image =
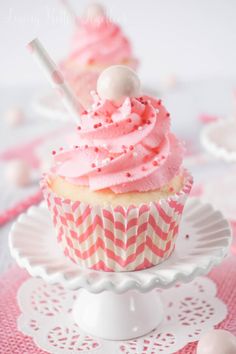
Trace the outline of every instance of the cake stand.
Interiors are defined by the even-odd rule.
[[[161,264],[142,271],[115,273],[89,270],[80,268],[64,256],[62,252],[56,243],[56,237],[45,204],[30,208],[26,214],[21,215],[12,228],[9,241],[11,253],[21,267],[25,268],[32,276],[39,277],[51,284],[59,283],[66,288],[79,291],[73,310],[74,320],[84,331],[97,337],[113,340],[124,340],[139,337],[151,331],[161,323],[163,316],[163,308],[156,289],[172,287],[176,282],[189,282],[199,275],[207,273],[213,266],[221,262],[228,252],[231,241],[231,232],[229,224],[220,212],[213,209],[211,205],[202,203],[196,199],[190,199],[186,205],[175,249],[170,258]]]

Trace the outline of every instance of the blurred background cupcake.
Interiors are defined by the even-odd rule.
[[[90,95],[90,91],[96,88],[96,82],[99,75],[105,68],[113,64],[122,64],[130,67],[136,69],[138,65],[138,60],[133,56],[132,47],[130,41],[123,32],[119,25],[114,22],[107,14],[105,9],[102,5],[95,3],[91,3],[86,8],[83,15],[79,18],[74,16],[75,28],[75,32],[72,39],[70,54],[60,64],[62,70],[66,78],[79,97],[84,106],[88,107],[92,100]],[[72,11],[68,2],[63,1],[64,5],[71,14]]]

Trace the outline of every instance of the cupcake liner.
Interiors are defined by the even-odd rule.
[[[50,188],[50,184],[45,176],[43,179],[41,185],[57,234],[57,239],[64,252],[65,255],[80,266],[97,270],[117,272],[139,270],[153,266],[168,258],[173,251],[184,206],[192,186],[192,176],[186,171],[184,171],[184,185],[181,191],[165,199],[159,201],[137,206],[132,205],[128,207],[118,206],[94,206],[78,201],[74,202],[70,200],[57,196]]]

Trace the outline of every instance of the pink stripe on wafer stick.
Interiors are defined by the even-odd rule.
[[[52,74],[52,79],[55,83],[60,85],[64,83],[64,80],[60,72],[58,71],[54,71]]]
[[[47,78],[51,85],[59,91],[64,104],[68,111],[72,116],[77,123],[80,118],[80,113],[84,111],[84,107],[80,103],[71,90],[65,81],[62,74],[58,69],[56,65],[38,39],[34,39],[26,46],[35,58],[40,66],[43,70]]]

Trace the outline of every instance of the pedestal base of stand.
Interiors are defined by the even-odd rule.
[[[142,293],[132,290],[122,294],[116,294],[112,292],[106,291],[99,294],[93,294],[84,290],[80,290],[78,298],[74,306],[73,311],[74,319],[81,329],[94,336],[109,340],[126,340],[136,338],[146,334],[156,328],[162,320],[163,316],[163,308],[160,299],[155,290],[148,293]]]

